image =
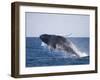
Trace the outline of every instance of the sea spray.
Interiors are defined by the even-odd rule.
[[[70,42],[70,45],[71,47],[79,57],[84,57],[88,56],[86,53],[79,50],[74,43]]]

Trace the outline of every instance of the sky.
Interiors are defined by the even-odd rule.
[[[60,35],[70,37],[89,37],[89,31],[90,17],[89,15],[75,14],[62,14],[56,13],[58,14],[50,13],[42,13],[30,12],[26,12],[25,15],[25,28],[26,32],[25,30],[26,37],[38,37],[42,34],[49,34]]]

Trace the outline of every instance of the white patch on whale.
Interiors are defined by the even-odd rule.
[[[47,46],[47,44],[43,42],[41,42],[41,46],[46,48]]]

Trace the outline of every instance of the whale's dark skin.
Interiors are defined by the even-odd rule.
[[[70,45],[70,41],[65,38],[65,37],[57,35],[41,34],[43,35],[40,35],[40,38],[42,41],[43,42],[49,46],[51,50],[53,50],[57,49],[62,50],[68,52],[69,52],[76,55],[77,56],[78,56],[76,52],[72,49]]]

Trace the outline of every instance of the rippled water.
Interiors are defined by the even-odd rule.
[[[85,64],[83,65],[88,64],[89,64],[89,38],[86,37],[82,38],[75,37],[73,38],[69,38],[69,40],[70,40],[78,47],[80,51],[87,53],[88,56],[80,58],[76,58],[70,57],[71,56],[67,54],[66,56],[68,57],[65,57],[65,53],[61,52],[57,52],[53,51],[52,52],[47,49],[49,48],[43,48],[45,47],[41,46],[41,40],[37,37],[26,37],[26,67],[34,67],[39,66],[37,67],[42,66],[53,66],[68,65],[78,65]]]

